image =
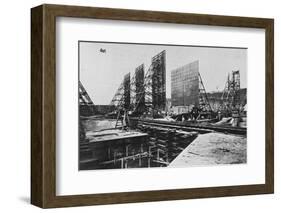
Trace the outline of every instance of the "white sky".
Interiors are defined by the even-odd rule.
[[[166,49],[166,84],[167,98],[171,98],[171,71],[174,69],[199,59],[199,70],[205,87],[207,92],[214,91],[223,90],[227,79],[227,75],[233,70],[240,70],[240,74],[241,88],[247,88],[247,49],[227,48],[202,47],[182,46],[151,45],[143,44],[105,43],[87,42],[79,42],[80,48],[80,59],[79,70],[80,80],[94,103],[98,105],[109,104],[117,89],[122,81],[126,73],[131,72],[131,78],[135,70],[135,68],[144,62],[146,72],[151,63],[151,57]],[[106,49],[106,53],[99,52],[101,48]]]

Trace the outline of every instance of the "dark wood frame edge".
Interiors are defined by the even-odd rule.
[[[31,203],[39,207],[45,208],[75,206],[107,204],[141,202],[185,199],[260,194],[274,193],[274,20],[272,19],[194,14],[147,11],[104,8],[83,7],[59,5],[46,5],[46,4],[31,9]],[[153,191],[131,192],[98,194],[82,195],[56,196],[56,157],[55,146],[56,142],[55,138],[56,132],[55,122],[56,114],[56,97],[55,93],[56,89],[55,66],[55,35],[56,17],[60,16],[67,17],[104,19],[118,20],[137,21],[203,25],[262,28],[266,30],[266,139],[266,169],[266,183],[257,185],[228,186],[188,189],[178,189]]]

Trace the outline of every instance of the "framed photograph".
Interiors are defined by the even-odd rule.
[[[31,203],[42,208],[155,201],[274,193],[274,19],[147,11],[55,5],[42,5],[31,9],[31,124]]]

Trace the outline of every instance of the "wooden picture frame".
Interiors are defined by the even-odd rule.
[[[45,4],[31,9],[31,126],[31,204],[44,208],[107,204],[158,201],[197,198],[261,194],[274,193],[274,19],[257,18],[193,14],[149,11],[118,9],[73,6],[53,5]],[[192,24],[197,25],[222,26],[256,28],[265,29],[266,41],[265,55],[266,67],[266,110],[265,165],[265,184],[200,188],[132,192],[112,193],[60,196],[56,196],[56,66],[56,17],[65,17],[99,19],[153,22],[164,23]]]

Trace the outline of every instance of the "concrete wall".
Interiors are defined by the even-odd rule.
[[[172,70],[171,75],[171,90],[172,106],[179,106],[198,105],[199,83],[198,75],[199,71],[199,62],[198,60],[180,67],[174,70]]]

